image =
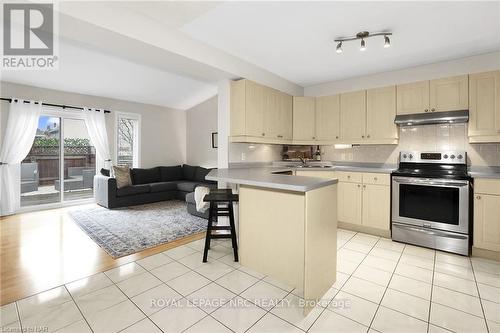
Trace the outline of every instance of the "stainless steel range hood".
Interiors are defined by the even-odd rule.
[[[397,115],[395,119],[395,123],[399,126],[413,126],[417,125],[438,124],[463,123],[467,123],[469,120],[469,110],[461,110],[459,111],[433,112],[415,114],[401,115]]]

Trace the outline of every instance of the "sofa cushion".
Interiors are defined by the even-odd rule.
[[[131,171],[132,181],[133,185],[147,184],[161,181],[160,171],[159,167],[154,167],[156,168],[144,169],[137,168],[131,169]]]
[[[150,186],[146,184],[142,184],[144,185],[135,185],[127,186],[117,189],[117,197],[120,197],[134,195],[148,193],[150,192]]]
[[[183,181],[177,183],[177,189],[184,192],[192,192],[195,190],[196,186],[200,185],[200,183],[196,182]]]
[[[131,177],[130,174],[130,170],[128,166],[121,166],[123,167],[117,166],[113,166],[114,175],[116,180],[117,187],[118,189],[132,185]]]
[[[173,190],[177,190],[177,182],[155,182],[157,183],[153,183],[149,184],[151,193],[161,192]]]
[[[183,166],[183,179],[186,180],[191,181],[195,181],[195,175],[197,167],[196,166],[192,166],[185,164]]]
[[[183,178],[183,169],[182,165],[177,165],[179,166],[163,166],[159,167],[160,169],[160,174],[161,182],[167,182],[171,181],[182,180]]]
[[[207,169],[202,167],[198,167],[196,168],[195,177],[195,181],[201,182],[205,182],[206,181],[205,178],[207,174],[211,171],[211,169]]]

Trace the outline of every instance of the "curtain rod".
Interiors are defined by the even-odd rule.
[[[81,110],[85,109],[83,107],[79,107],[66,105],[57,104],[47,103],[42,103],[43,106],[59,107],[63,109],[74,109]],[[9,101],[7,102],[11,103],[13,99],[11,98],[5,98],[1,97],[0,100]],[[110,113],[112,112],[108,110],[104,110],[104,113]],[[30,101],[25,100],[24,103],[30,103]],[[101,111],[96,109],[97,112]],[[36,104],[39,102],[35,102]]]

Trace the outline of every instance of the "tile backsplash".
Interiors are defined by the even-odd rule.
[[[476,166],[500,166],[500,144],[468,144],[467,124],[443,124],[441,125],[431,125],[400,127],[400,137],[398,145],[370,145],[356,146],[346,149],[336,149],[332,146],[322,146],[322,160],[354,162],[368,162],[393,164],[398,163],[398,155],[401,150],[428,151],[451,150],[463,150],[467,151],[470,164]]]
[[[241,143],[230,143],[229,148],[229,163],[237,163],[244,162],[248,163],[257,162],[271,162],[281,160],[282,145],[259,144]]]

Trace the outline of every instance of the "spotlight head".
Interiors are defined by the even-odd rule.
[[[366,49],[366,45],[364,39],[363,40],[362,38],[361,43],[360,51],[365,51]]]
[[[386,34],[384,37],[384,48],[389,48],[391,46],[389,37]]]
[[[339,42],[337,45],[336,49],[336,53],[340,54],[343,53],[342,44],[342,42]]]

